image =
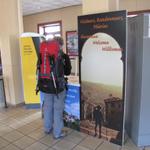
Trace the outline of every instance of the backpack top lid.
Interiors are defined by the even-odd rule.
[[[40,66],[41,70],[40,68],[40,76],[43,78],[50,78],[51,69],[50,62],[50,57],[53,57],[55,62],[58,57],[59,49],[60,49],[59,44],[58,42],[54,40],[49,40],[51,41],[45,41],[41,43],[40,48],[41,66],[40,64]]]
[[[59,49],[60,49],[59,44],[57,41],[53,40],[48,40],[50,41],[45,41],[41,43],[40,48],[40,52],[41,54],[45,52],[47,49],[47,53],[51,56],[54,56],[56,59],[58,57]]]

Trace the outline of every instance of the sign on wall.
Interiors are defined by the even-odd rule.
[[[66,50],[68,54],[68,55],[73,56],[78,56],[78,36],[77,31],[67,31],[66,34]]]
[[[96,14],[81,16],[78,17],[78,26],[79,42],[80,64],[80,71],[81,79],[80,77],[81,85],[81,114],[80,131],[87,133],[97,138],[101,138],[117,144],[122,144],[123,123],[124,101],[124,87],[124,65],[126,45],[126,11],[116,11],[118,12],[113,12]]]

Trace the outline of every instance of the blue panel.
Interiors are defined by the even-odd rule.
[[[72,116],[73,116],[77,119],[80,119],[80,86],[76,85],[68,85],[67,98],[66,96],[65,105],[65,112]]]
[[[29,109],[39,109],[40,108],[40,104],[26,104],[26,108]]]

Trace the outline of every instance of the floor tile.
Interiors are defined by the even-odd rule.
[[[41,110],[39,109],[25,109],[27,112],[27,114],[33,114],[37,112],[40,112],[41,114]]]
[[[39,118],[39,119],[33,121],[27,124],[28,125],[32,126],[36,129],[37,129],[43,126],[43,120]]]
[[[48,147],[52,146],[58,142],[60,140],[58,139],[59,140],[54,139],[52,135],[48,135],[46,136],[41,139],[40,138],[40,142],[48,146]]]
[[[77,145],[74,149],[73,147],[73,150],[91,150],[89,149],[84,147],[78,145],[78,147]]]
[[[141,149],[137,147],[133,147],[121,146],[123,147],[119,150],[141,150]]]
[[[36,112],[32,114],[30,114],[27,118],[26,117],[23,121],[27,123],[31,123],[33,121],[41,118],[41,116],[40,112]]]
[[[12,118],[10,117],[16,116],[14,115],[18,113],[18,112],[17,108],[12,108],[14,109],[8,108],[6,112],[5,111],[6,116]]]
[[[11,118],[7,118],[3,120],[3,123],[8,126],[15,123],[17,123],[19,122],[15,119]]]
[[[17,131],[13,131],[3,136],[3,138],[10,142],[16,141],[17,140],[24,136],[24,135]]]
[[[0,149],[3,147],[5,147],[10,143],[0,137]]]
[[[16,113],[14,117],[13,115],[13,118],[19,121],[24,119],[28,117],[28,114],[22,113],[18,113],[17,115]]]
[[[76,146],[76,144],[69,141],[64,140],[63,138],[61,141],[55,144],[52,148],[53,148],[57,150],[71,150],[72,148]]]
[[[64,127],[63,130],[64,131],[68,133],[69,134],[74,131],[74,130],[70,128]]]
[[[0,113],[0,121],[5,120],[3,119],[9,118],[4,114]]]
[[[47,150],[49,148],[47,146],[41,143],[37,142],[33,144],[25,149],[26,150]]]
[[[136,147],[134,143],[129,139],[128,139],[123,147],[125,149],[126,148],[128,150],[140,150],[140,148]]]
[[[95,150],[103,141],[103,140],[95,138],[91,136],[89,136],[83,140],[79,145],[90,149],[91,150]]]
[[[31,133],[27,135],[29,136],[37,140],[38,140],[46,136],[46,135],[42,129],[39,129],[35,130]]]
[[[22,121],[15,123],[13,123],[10,125],[9,126],[14,129],[17,129],[27,124],[28,123],[26,123]]]
[[[76,131],[74,131],[72,132],[65,137],[64,139],[72,142],[77,144],[81,142],[86,136],[87,138],[87,135],[83,133]]]
[[[13,129],[5,125],[0,125],[0,136],[6,135],[7,134],[12,131],[13,131]]]
[[[21,127],[16,130],[22,133],[22,134],[26,135],[34,131],[35,129],[35,127],[33,126],[25,125]]]
[[[22,149],[24,149],[28,147],[34,143],[36,141],[34,140],[33,139],[26,136],[24,137],[23,137],[20,139],[14,142],[13,144]]]
[[[119,150],[131,150],[126,148],[127,147],[123,147]]]
[[[115,144],[114,144],[106,141],[102,143],[97,149],[98,150],[120,150],[121,147]]]
[[[39,110],[31,109],[25,109],[27,108],[20,106],[22,107],[9,107],[8,109],[4,109],[0,108],[0,150],[24,150],[22,149],[31,150],[84,150],[141,150],[140,148],[136,147],[132,141],[128,140],[122,148],[110,143],[103,140],[92,137],[80,132],[78,132],[69,128],[64,128],[65,132],[67,130],[68,134],[65,138],[57,140],[53,140],[52,134],[50,135],[46,135],[43,131],[43,121],[41,118],[41,112],[39,108]],[[150,150],[150,147],[147,147],[143,150]]]
[[[11,144],[1,149],[2,150],[21,150],[19,148]]]

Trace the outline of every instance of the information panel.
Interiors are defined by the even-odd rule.
[[[78,17],[78,26],[79,42],[80,64],[81,98],[81,111],[81,116],[80,131],[87,133],[97,138],[101,138],[117,144],[122,144],[123,123],[124,101],[124,77],[125,69],[124,65],[126,46],[126,11],[116,11],[118,12],[113,12],[96,14],[81,16]]]

